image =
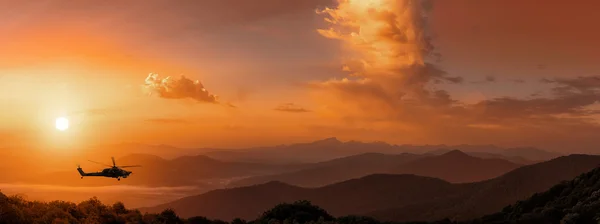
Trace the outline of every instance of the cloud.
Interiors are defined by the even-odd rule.
[[[147,122],[159,124],[183,124],[190,123],[190,122],[184,119],[165,118],[164,118],[154,118],[150,119],[146,119],[145,121]]]
[[[470,83],[478,84],[489,83],[493,83],[497,81],[495,77],[490,75],[484,78],[484,80],[480,81],[473,81]]]
[[[237,106],[229,102],[225,103],[225,107],[226,106],[230,108],[237,108]]]
[[[470,105],[457,106],[455,111],[460,111],[456,117],[462,117],[465,122],[490,124],[495,125],[519,127],[537,127],[557,131],[566,128],[578,128],[582,130],[600,128],[594,116],[600,114],[600,111],[596,106],[600,100],[600,77],[591,76],[587,77],[544,79],[543,82],[554,85],[548,94],[542,94],[538,93],[530,95],[530,98],[501,97],[486,100]]]
[[[507,118],[537,118],[547,116],[566,114],[573,116],[589,115],[591,111],[585,110],[585,106],[593,104],[600,99],[600,95],[590,94],[574,94],[572,95],[555,97],[553,98],[545,98],[521,99],[505,97],[497,98],[477,103],[474,107],[485,111],[484,113],[485,117],[490,118],[506,119]]]
[[[159,78],[158,74],[151,73],[145,80],[145,87],[149,89],[152,93],[156,93],[159,97],[167,99],[179,99],[190,98],[195,100],[199,102],[214,103],[218,103],[218,97],[210,93],[205,89],[203,84],[199,80],[194,81],[183,76],[178,79],[170,77],[163,78]]]
[[[310,110],[308,110],[293,103],[284,103],[286,104],[282,104],[276,107],[274,110],[285,112],[302,113],[306,112],[310,112]]]
[[[571,78],[570,79],[564,78],[546,79],[542,79],[542,82],[547,83],[559,85],[552,90],[559,94],[565,94],[582,93],[597,94],[600,89],[600,76],[579,76],[581,77]]]
[[[535,99],[512,99],[504,98],[496,99],[494,103],[505,106],[509,104],[511,108],[519,108],[518,112],[525,114],[547,115],[550,114],[568,114],[571,116],[583,116],[598,113],[595,111],[586,109],[586,107],[594,104],[600,101],[600,76],[582,76],[574,78],[564,78],[542,79],[542,82],[556,85],[550,91],[550,96],[545,98],[538,94]]]
[[[402,1],[388,0],[368,2],[339,0],[336,8],[327,8],[317,12],[325,15],[330,28],[317,30],[323,37],[339,40],[353,57],[349,57],[344,66],[344,70],[352,74],[347,78],[330,80],[322,82],[313,82],[311,86],[317,90],[332,91],[344,99],[351,99],[355,102],[366,104],[382,104],[389,108],[401,108],[412,107],[416,104],[427,107],[448,106],[454,102],[446,91],[433,88],[430,84],[453,83],[463,83],[463,78],[450,76],[444,71],[427,61],[434,59],[437,54],[431,42],[431,36],[427,24],[428,14],[432,6],[430,1],[422,1],[406,0]]]
[[[469,124],[468,127],[479,129],[486,129],[491,130],[498,129],[502,129],[507,128],[503,126],[498,124]]]

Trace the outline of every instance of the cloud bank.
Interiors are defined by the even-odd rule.
[[[156,93],[159,97],[167,99],[181,99],[188,98],[193,99],[199,102],[214,103],[218,103],[218,98],[216,95],[212,94],[205,89],[203,84],[198,80],[192,80],[182,75],[179,79],[170,77],[161,78],[156,74],[150,73],[146,79],[144,86],[152,92],[149,93]]]
[[[324,37],[340,41],[346,52],[344,71],[348,73],[346,78],[312,82],[310,86],[319,93],[316,97],[344,121],[353,124],[362,123],[364,127],[381,127],[386,130],[404,131],[402,137],[408,140],[421,139],[425,142],[462,143],[478,138],[482,140],[496,142],[500,139],[510,139],[514,142],[530,139],[547,139],[547,143],[567,138],[574,140],[572,136],[573,130],[591,135],[598,132],[600,128],[593,117],[598,110],[592,108],[600,98],[600,77],[581,77],[569,79],[544,79],[545,84],[554,85],[548,94],[521,98],[502,97],[486,99],[470,105],[453,98],[449,92],[438,87],[440,83],[463,84],[461,76],[452,76],[435,66],[436,57],[441,57],[435,51],[427,22],[429,13],[433,6],[431,1],[411,0],[382,0],[364,1],[338,0],[337,7],[318,11],[329,24],[329,28],[317,30]],[[484,80],[490,83],[497,81],[496,77],[489,76]],[[516,79],[515,84],[525,82]]]

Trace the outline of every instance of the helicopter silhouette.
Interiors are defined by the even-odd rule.
[[[133,172],[122,169],[122,168],[137,167],[141,167],[140,165],[118,166],[117,167],[115,161],[114,157],[111,157],[113,165],[112,166],[105,164],[89,160],[88,161],[109,167],[110,168],[106,168],[99,172],[94,172],[88,173],[84,172],[82,168],[78,165],[77,164],[77,169],[80,175],[82,180],[84,176],[101,176],[103,177],[116,178],[119,182],[121,178],[126,178]]]

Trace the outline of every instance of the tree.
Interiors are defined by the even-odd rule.
[[[118,215],[124,214],[128,213],[128,212],[125,206],[122,202],[117,202],[113,204],[112,207],[113,212],[114,212]]]
[[[211,221],[205,217],[200,216],[196,216],[194,217],[188,218],[187,222],[190,224],[211,224]]]
[[[183,223],[183,222],[175,212],[173,209],[168,208],[161,212],[159,216],[158,215],[158,220],[163,223],[170,224],[174,224]]]
[[[308,201],[298,201],[291,204],[286,203],[280,204],[269,210],[263,213],[263,215],[257,219],[258,222],[263,223],[272,223],[276,221],[282,223],[287,219],[291,220],[293,224],[295,222],[301,224],[306,223],[312,221],[317,221],[321,218],[326,221],[331,221],[335,219],[324,210],[317,206],[313,205]]]
[[[246,224],[248,223],[244,220],[239,218],[234,219],[231,223],[232,224]]]

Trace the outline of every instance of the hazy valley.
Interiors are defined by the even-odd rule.
[[[318,216],[337,217],[341,220],[356,216],[373,218],[377,220],[399,222],[449,220],[438,223],[464,222],[473,223],[496,219],[511,220],[504,212],[516,212],[505,207],[552,188],[596,168],[600,163],[600,156],[590,155],[570,155],[551,158],[543,156],[556,155],[539,150],[531,150],[540,156],[523,158],[519,161],[542,161],[538,162],[516,163],[514,154],[501,155],[502,150],[493,149],[497,154],[472,146],[479,151],[444,150],[426,151],[422,153],[396,151],[395,155],[387,151],[368,152],[369,148],[378,149],[382,143],[360,143],[364,152],[353,147],[357,144],[328,140],[283,147],[294,149],[301,146],[303,150],[315,152],[311,159],[294,161],[288,164],[282,162],[268,163],[246,163],[230,159],[222,161],[203,154],[181,156],[168,159],[153,155],[134,153],[116,159],[118,164],[140,164],[132,176],[117,182],[116,179],[87,177],[80,179],[76,171],[55,171],[51,176],[62,176],[53,180],[37,179],[26,179],[0,184],[3,194],[10,195],[21,193],[25,194],[24,200],[40,200],[44,201],[65,200],[80,204],[93,203],[89,198],[96,197],[108,205],[123,201],[127,208],[138,208],[128,212],[127,218],[115,210],[114,216],[123,220],[137,217],[141,220],[162,219],[182,220],[193,223],[199,217],[206,217],[209,221],[242,219],[246,220],[265,219],[269,209],[308,209],[313,212],[318,212],[309,206],[315,205],[325,210]],[[320,150],[328,150],[324,143],[336,149],[339,157],[331,159],[331,154],[319,155]],[[265,152],[246,148],[242,153],[246,155]],[[0,207],[22,199],[0,200]],[[313,205],[291,204],[299,201],[308,201]],[[357,151],[346,152],[344,146]],[[284,215],[281,219],[287,219],[293,216]],[[522,201],[513,206],[521,206]]]
[[[87,177],[80,179],[74,168],[45,172],[30,176],[8,175],[3,177],[2,191],[6,194],[25,194],[27,199],[48,201],[55,200],[83,201],[95,196],[105,203],[123,202],[127,206],[155,212],[171,207],[183,217],[199,216],[227,220],[238,217],[249,219],[255,218],[264,210],[280,203],[301,200],[309,200],[337,216],[354,214],[398,221],[429,220],[447,217],[460,218],[474,218],[497,210],[501,207],[545,189],[563,180],[569,179],[592,168],[600,162],[600,158],[595,156],[566,156],[537,149],[526,149],[519,151],[491,146],[400,146],[383,143],[343,142],[333,138],[313,142],[271,147],[229,150],[227,154],[203,149],[185,149],[178,152],[182,155],[167,157],[174,148],[165,146],[155,147],[131,144],[127,148],[121,147],[116,150],[107,147],[73,157],[79,161],[64,161],[41,160],[31,168],[63,163],[78,164],[88,171],[103,169],[98,165],[87,161],[84,157],[105,158],[116,151],[124,155],[116,158],[116,163],[126,165],[137,164],[143,167],[133,168],[133,175],[118,182],[114,179]],[[164,157],[139,152],[148,148],[155,149],[147,151]],[[265,158],[261,161],[253,161],[253,158]],[[294,155],[307,155],[302,158]]]

